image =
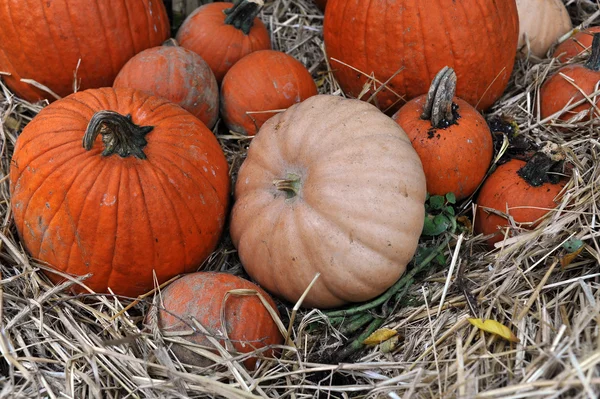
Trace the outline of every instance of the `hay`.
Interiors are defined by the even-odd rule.
[[[506,93],[488,114],[511,116],[525,136],[540,144],[549,140],[564,146],[573,174],[560,206],[534,230],[506,241],[499,251],[485,252],[481,237],[454,235],[444,247],[449,267],[421,273],[408,291],[406,300],[382,324],[401,333],[398,345],[385,354],[379,346],[363,350],[351,363],[327,364],[328,354],[341,350],[350,342],[340,329],[334,328],[320,311],[300,310],[293,319],[290,345],[281,348],[286,355],[276,361],[263,360],[257,372],[249,373],[240,365],[245,357],[220,350],[216,355],[196,346],[195,351],[218,362],[205,369],[181,364],[168,347],[183,337],[164,335],[156,329],[155,315],[149,314],[150,326],[142,324],[154,297],[150,294],[136,301],[104,295],[69,296],[64,289],[79,282],[72,280],[54,288],[40,271],[47,267],[25,255],[11,221],[7,174],[17,133],[42,107],[16,99],[3,85],[0,104],[2,152],[0,256],[0,398],[154,398],[215,397],[238,398],[272,397],[459,398],[594,398],[600,396],[600,271],[599,222],[600,154],[599,119],[549,125],[534,112],[539,86],[545,76],[560,67],[550,60],[519,60]],[[303,62],[315,77],[321,93],[342,94],[327,70],[321,31],[323,16],[309,0],[281,0],[269,3],[261,16],[272,32],[274,47],[287,52]],[[231,134],[218,125],[215,130],[231,165],[232,179],[243,160],[250,140]],[[245,276],[230,240],[226,237],[204,267]],[[481,318],[492,318],[509,326],[521,342],[511,343],[472,327],[467,320],[473,311]],[[575,23],[599,24],[599,4],[590,0],[565,0]],[[586,241],[585,250],[564,269],[559,261],[567,254],[562,244],[573,237]],[[292,308],[278,302],[285,327],[291,318]],[[475,309],[471,311],[465,293],[476,297]],[[473,215],[470,202],[462,208],[466,215]]]

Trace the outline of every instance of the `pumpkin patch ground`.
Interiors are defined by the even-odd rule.
[[[187,213],[153,207],[154,226],[161,231],[160,244],[153,244],[140,207],[96,232],[86,224],[84,236],[67,216],[53,221],[40,196],[22,211],[11,188],[10,170],[22,168],[33,188],[22,182],[21,190],[69,191],[59,173],[76,176],[94,168],[58,168],[57,160],[76,162],[68,153],[40,147],[62,145],[55,137],[77,143],[77,151],[85,153],[83,137],[67,140],[72,119],[81,124],[101,102],[94,92],[76,94],[69,101],[29,102],[15,95],[9,86],[26,96],[27,91],[6,72],[31,70],[31,65],[16,65],[1,71],[0,109],[2,156],[0,187],[0,397],[146,398],[205,397],[234,398],[597,398],[600,394],[600,112],[569,114],[580,103],[564,102],[569,118],[543,117],[540,100],[541,87],[551,76],[572,87],[575,82],[558,72],[566,66],[585,63],[591,53],[577,50],[562,60],[548,57],[569,34],[550,44],[545,55],[527,53],[527,45],[517,54],[516,0],[442,0],[444,10],[461,6],[480,19],[469,28],[445,19],[456,14],[435,12],[421,0],[377,1],[237,0],[240,20],[260,19],[263,47],[282,52],[301,63],[313,79],[319,94],[266,122],[254,138],[229,130],[220,113],[209,140],[223,161],[221,196],[229,195],[223,231],[197,259],[180,251],[190,240],[170,231],[197,236],[193,229],[209,222],[211,210]],[[430,79],[446,66],[456,71],[460,93],[479,93],[482,98],[464,98],[478,108],[493,148],[477,169],[484,181],[468,193],[426,193],[418,158],[396,122],[375,107],[402,106],[393,92],[431,86],[419,74]],[[154,163],[157,145],[165,145],[162,162],[171,174],[150,179],[148,202],[201,210],[174,197],[194,196],[196,174],[176,154],[186,141],[176,139],[187,127],[203,123],[166,99],[152,98],[130,112],[133,123],[157,117],[155,132],[139,126],[145,135],[134,158],[122,158],[118,149],[106,165]],[[132,251],[119,253],[119,267],[127,269],[127,255],[141,272],[130,272],[98,293],[85,288],[86,277],[55,273],[54,262],[59,249],[69,263],[77,263],[61,245],[85,239],[96,268],[111,256],[108,244],[118,246],[124,236],[117,227],[126,227]],[[415,71],[384,63],[383,50],[400,46],[401,23],[377,8],[388,3],[410,10],[410,38],[432,39],[453,28],[447,39],[415,45],[410,58],[429,68]],[[405,271],[375,268],[377,256],[395,251],[401,230],[369,229],[371,225],[408,226],[417,244]],[[576,32],[600,25],[600,8],[595,0],[556,0],[564,4]],[[354,39],[374,44],[367,60],[351,59],[365,49],[337,40],[336,26],[350,23],[340,16],[346,2],[358,33]],[[37,46],[36,52],[50,60],[75,56],[76,36],[72,33],[64,48]],[[214,69],[233,44],[224,35],[209,35],[215,58],[204,60]],[[457,52],[446,61],[440,49],[450,44],[474,60],[486,60],[503,71],[479,70]],[[163,1],[173,7],[172,37],[193,9],[181,9],[182,5],[208,1]],[[320,95],[359,97],[374,104],[331,108]],[[97,139],[86,143],[99,158],[102,149],[118,147],[100,122]],[[354,268],[347,274],[339,266],[340,253],[360,244],[376,255],[342,258]],[[325,220],[335,227],[362,226],[343,243],[314,220]],[[382,295],[363,297],[352,290],[360,283],[386,280]],[[448,100],[439,113],[459,116],[451,126],[461,128],[467,106]],[[90,200],[73,196],[86,187],[70,190],[69,204],[47,201],[50,206],[89,208]],[[174,259],[188,256],[184,278],[167,262],[157,266],[145,259]],[[33,234],[39,221],[47,256],[39,258],[27,234]],[[342,301],[332,301],[318,309],[317,291],[334,288]],[[359,66],[379,66],[403,84],[381,89],[388,78]],[[136,47],[123,38],[123,47],[143,49],[161,44],[166,28],[160,24],[158,37]],[[284,157],[288,164],[311,158],[308,167],[280,171],[274,165]],[[462,146],[454,144],[449,151],[436,153],[450,169]],[[593,110],[599,91],[593,81],[584,99],[586,111]],[[284,217],[260,206],[276,201],[295,211]],[[320,187],[312,186],[306,170],[320,170]],[[491,91],[470,84],[497,77]],[[507,30],[494,36],[475,30],[478,25],[492,32],[502,23]],[[416,212],[403,206],[404,195],[418,200]],[[386,25],[362,20],[370,15],[390,19]],[[97,172],[108,187],[112,166]],[[124,19],[89,18],[99,24],[121,23]],[[500,44],[505,41],[514,63],[506,62]],[[374,200],[352,204],[356,192]],[[178,123],[179,133],[158,128]],[[143,281],[144,293],[127,291]],[[31,40],[26,29],[19,29],[21,41]],[[452,134],[441,125],[434,137]],[[52,111],[67,106],[69,118]],[[22,165],[35,151],[38,162]],[[322,26],[331,18],[329,40]],[[420,32],[424,23],[435,25],[433,30]],[[328,40],[335,59],[327,58]],[[333,281],[327,267],[337,267]],[[69,32],[55,31],[57,41]],[[313,212],[298,212],[299,203]],[[302,218],[318,212],[327,217]],[[6,28],[0,28],[0,39],[7,37]],[[349,78],[362,83],[350,88]],[[19,60],[13,47],[10,60]],[[540,20],[529,14],[528,24]],[[159,256],[151,253],[164,244]],[[90,31],[103,32],[100,24]]]

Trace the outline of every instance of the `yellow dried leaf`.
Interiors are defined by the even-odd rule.
[[[565,255],[560,259],[561,267],[564,268],[570,265],[581,252],[582,252],[586,245],[582,245],[582,246],[573,252],[569,253]]]
[[[374,332],[362,342],[365,345],[374,346],[379,344],[385,341],[398,334],[396,330],[385,328],[381,328]]]
[[[384,353],[389,353],[393,351],[396,347],[398,343],[400,338],[398,334],[385,341],[381,343],[380,348],[381,352]]]
[[[509,328],[498,322],[494,320],[490,319],[469,318],[468,320],[471,324],[480,329],[486,332],[495,334],[509,341],[518,343],[520,341],[512,332]]]

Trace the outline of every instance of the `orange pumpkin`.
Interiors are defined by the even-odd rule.
[[[142,0],[108,0],[96,1],[82,0],[29,2],[20,0],[4,1],[0,13],[0,71],[11,73],[2,77],[8,87],[20,97],[32,102],[42,99],[54,101],[54,96],[20,79],[31,79],[48,88],[58,96],[63,97],[73,93],[75,85],[79,90],[111,86],[115,77],[123,65],[138,52],[157,45],[167,39],[170,33],[169,21],[162,1]]]
[[[479,112],[465,101],[454,96],[456,84],[456,75],[452,69],[446,67],[441,70],[433,81],[429,93],[418,97],[405,104],[393,117],[408,135],[423,164],[427,183],[427,191],[432,195],[443,195],[452,192],[458,200],[466,198],[473,194],[483,180],[493,157],[493,141],[491,133],[485,120]]]
[[[221,104],[220,109],[224,121],[230,130],[246,135],[255,135],[263,124],[276,113],[317,94],[317,87],[310,74],[303,64],[293,57],[282,52],[271,50],[260,50],[252,53],[242,59],[229,70],[222,82],[220,100]]]
[[[552,170],[558,164],[544,153],[538,153],[528,162],[517,159],[513,159],[499,166],[485,181],[476,199],[477,207],[474,225],[475,233],[490,236],[486,242],[491,248],[496,243],[503,240],[505,229],[511,225],[508,216],[524,228],[534,228],[547,213],[556,207],[556,200],[567,182],[559,173]]]
[[[208,65],[198,54],[179,46],[175,40],[169,39],[162,45],[145,50],[130,59],[121,70],[115,79],[113,87],[129,87],[165,98],[181,106],[199,119],[208,127],[212,129],[218,118],[219,106],[219,88],[213,73]]]
[[[561,62],[565,63],[580,54],[588,52],[592,44],[593,34],[600,32],[600,26],[594,26],[583,30],[579,30],[557,46],[553,53],[553,57],[558,59]]]
[[[585,64],[571,64],[563,67],[545,81],[540,90],[540,114],[542,119],[547,118],[559,112],[569,105],[585,98],[581,91],[582,91],[588,96],[595,92],[598,81],[600,81],[600,33],[595,33],[593,37],[593,42],[590,56]],[[557,119],[564,120],[568,120],[580,112],[589,110],[587,117],[588,121],[594,113],[594,106],[587,101],[569,110],[559,114]],[[595,102],[596,105],[600,104],[600,97]]]
[[[488,0],[447,0],[437,1],[411,0],[382,0],[375,2],[368,0],[328,0],[324,21],[324,39],[325,47],[333,73],[346,95],[364,100],[372,100],[380,109],[393,113],[406,101],[426,93],[437,71],[447,65],[454,69],[458,77],[457,96],[480,109],[488,109],[503,92],[510,78],[517,50],[519,27],[515,0],[492,1]]]
[[[316,95],[296,104],[268,120],[252,140],[247,157],[239,170],[235,190],[235,204],[232,211],[230,229],[231,237],[244,267],[250,276],[266,290],[295,303],[307,288],[317,272],[322,273],[303,302],[306,307],[332,308],[350,302],[361,302],[377,297],[397,281],[414,255],[424,223],[425,178],[419,158],[402,129],[391,119],[366,102],[329,95]]]
[[[271,297],[262,289],[249,281],[228,273],[198,272],[183,276],[167,286],[161,293],[162,306],[158,316],[158,326],[162,331],[172,333],[184,330],[197,330],[196,321],[216,338],[227,337],[218,341],[228,349],[233,349],[240,353],[247,353],[273,345],[283,344],[283,338],[272,316],[257,295],[238,295],[233,290],[250,290],[261,295],[279,317],[276,305]],[[205,366],[211,364],[205,358],[178,344],[171,347],[179,359],[185,363]],[[204,346],[214,346],[201,331],[181,337],[194,344]],[[255,370],[258,357],[250,357],[243,362],[248,370]],[[277,353],[272,347],[260,353],[262,357],[274,357]]]
[[[257,16],[262,6],[262,2],[255,0],[239,0],[233,4],[226,2],[211,3],[201,6],[188,16],[179,29],[176,38],[180,45],[197,53],[208,63],[216,77],[218,83],[220,83],[228,70],[238,61],[246,55],[254,51],[267,49],[271,48],[270,36],[265,26]]]
[[[164,99],[131,89],[102,88],[82,91],[55,102],[41,111],[25,128],[16,143],[10,171],[10,190],[15,224],[24,245],[33,257],[50,264],[59,271],[75,275],[94,274],[85,283],[94,291],[103,293],[110,289],[118,295],[136,296],[154,288],[153,273],[161,283],[180,273],[195,271],[214,249],[223,231],[229,197],[228,164],[216,138],[199,120],[186,111]],[[57,274],[49,274],[54,281],[62,280]]]

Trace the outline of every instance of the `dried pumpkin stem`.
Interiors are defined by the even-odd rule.
[[[263,0],[234,0],[232,7],[222,11],[226,14],[225,23],[231,25],[240,30],[245,34],[248,35],[254,23],[254,20],[257,16],[264,5]]]
[[[278,190],[286,192],[287,198],[292,198],[298,195],[300,191],[301,185],[301,180],[300,176],[292,173],[288,173],[285,179],[278,179],[273,181],[273,183]]]
[[[154,126],[141,126],[134,124],[130,115],[125,116],[113,111],[104,110],[98,112],[93,115],[89,122],[83,137],[83,146],[87,151],[91,150],[98,134],[102,135],[102,140],[105,146],[102,156],[109,156],[115,153],[122,157],[126,157],[132,155],[140,159],[147,159],[142,149],[148,144],[144,136],[153,130]]]
[[[516,172],[522,178],[530,185],[534,187],[538,187],[546,183],[556,184],[560,182],[561,178],[560,173],[561,173],[564,159],[564,154],[560,147],[554,143],[549,143],[543,148],[534,154],[526,164]]]
[[[438,128],[444,128],[454,123],[456,118],[453,113],[453,100],[456,90],[457,79],[456,74],[453,69],[446,66],[436,75],[432,82],[428,92],[425,105],[421,118],[426,120],[430,120],[433,127]]]
[[[591,53],[586,63],[585,62],[585,67],[596,72],[600,72],[600,33],[594,33],[592,43],[591,49]]]

